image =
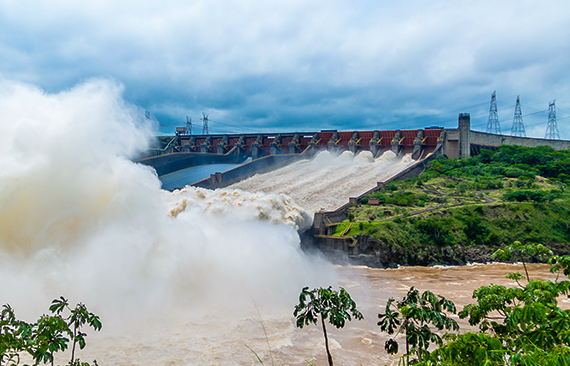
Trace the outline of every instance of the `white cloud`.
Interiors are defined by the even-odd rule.
[[[36,83],[49,90],[67,88],[86,78],[95,76],[112,77],[124,84],[126,97],[166,119],[184,119],[183,112],[194,113],[199,110],[217,110],[228,120],[253,125],[263,123],[269,127],[281,125],[284,118],[308,121],[307,128],[326,128],[327,123],[338,125],[348,118],[385,123],[402,118],[400,113],[409,102],[414,104],[413,114],[437,110],[443,113],[442,122],[453,124],[461,108],[487,102],[493,89],[506,98],[522,93],[532,105],[546,104],[549,99],[558,98],[560,105],[570,105],[569,75],[565,65],[569,64],[570,30],[567,21],[570,5],[563,1],[481,2],[465,4],[449,1],[429,2],[411,1],[392,3],[365,1],[347,3],[336,1],[212,1],[111,1],[84,3],[73,1],[5,1],[0,4],[0,73],[7,77]],[[256,120],[255,115],[268,116]]]

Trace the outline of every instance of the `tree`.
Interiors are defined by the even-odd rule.
[[[429,291],[422,292],[412,287],[401,301],[396,301],[392,297],[388,301],[384,313],[378,314],[380,330],[391,335],[395,333],[395,337],[386,341],[385,348],[389,354],[396,354],[398,350],[398,343],[394,338],[401,333],[405,334],[406,353],[404,356],[409,364],[409,356],[415,353],[419,360],[429,354],[428,349],[431,342],[441,346],[443,342],[441,336],[431,330],[433,326],[438,330],[458,330],[459,326],[456,321],[449,317],[445,312],[455,314],[456,310],[454,303]]]
[[[102,326],[99,316],[96,315],[88,311],[86,307],[83,303],[79,303],[72,309],[69,305],[68,300],[61,296],[60,299],[55,299],[50,307],[50,311],[60,317],[65,310],[69,310],[69,315],[64,319],[67,327],[65,330],[69,335],[73,341],[70,365],[74,365],[75,361],[75,354],[76,344],[79,344],[81,350],[86,346],[85,336],[87,335],[81,331],[81,327],[86,324],[99,332]]]
[[[75,351],[77,343],[82,350],[86,344],[85,340],[86,334],[81,331],[82,325],[87,325],[98,331],[103,327],[98,316],[88,311],[85,305],[79,302],[73,309],[69,305],[67,299],[62,298],[53,300],[50,310],[54,315],[43,315],[34,323],[27,323],[17,319],[13,310],[8,304],[4,305],[0,317],[0,365],[18,365],[20,361],[20,353],[27,352],[35,361],[34,365],[49,363],[54,366],[54,354],[67,349],[69,341],[72,341],[71,359],[67,365],[72,366],[88,366],[90,365],[75,358]],[[63,314],[66,310],[70,312],[64,318]],[[93,365],[97,365],[96,360]]]
[[[518,272],[507,274],[507,278],[516,280],[519,286],[509,287],[492,284],[477,288],[473,294],[476,303],[467,305],[459,314],[460,318],[467,318],[471,326],[479,325],[480,332],[470,332],[455,336],[448,337],[448,342],[430,354],[429,359],[425,359],[423,365],[475,365],[566,365],[570,364],[570,310],[562,309],[558,306],[557,299],[561,296],[570,296],[570,281],[566,280],[559,281],[561,271],[567,277],[570,273],[570,256],[551,256],[548,261],[551,266],[551,273],[558,273],[556,279],[544,281],[531,279],[526,270],[527,283],[523,286],[519,281],[524,276]],[[497,253],[497,257],[505,258],[507,252],[515,255],[522,260],[550,253],[549,249],[541,245],[531,244],[523,245],[518,241],[503,251]]]
[[[553,255],[552,251],[543,245],[533,243],[523,244],[519,241],[515,241],[513,244],[506,246],[504,250],[500,249],[496,251],[492,254],[492,258],[495,258],[503,260],[520,260],[523,264],[527,281],[530,281],[530,279],[526,265],[528,261],[534,258],[544,262]],[[512,279],[518,280],[521,277],[516,272],[507,276]]]
[[[29,336],[32,326],[25,322],[21,321],[16,318],[14,311],[9,304],[4,304],[0,315],[0,365],[7,365],[11,364],[16,365],[19,363],[19,354],[25,351],[29,348],[30,344]]]
[[[331,324],[338,328],[344,327],[346,320],[350,321],[353,317],[359,320],[363,319],[363,315],[356,308],[356,304],[345,289],[341,287],[338,292],[330,287],[326,289],[322,288],[309,290],[309,287],[304,287],[299,297],[299,304],[295,306],[294,315],[297,319],[296,326],[301,329],[305,325],[316,324],[320,316],[324,335],[325,343],[329,366],[333,366],[333,362],[328,343],[328,339],[325,322],[328,319]]]

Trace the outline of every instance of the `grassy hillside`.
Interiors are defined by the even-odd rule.
[[[422,262],[437,261],[442,249],[451,250],[456,247],[482,247],[492,249],[517,240],[524,242],[542,243],[566,253],[566,245],[570,240],[570,194],[566,188],[570,170],[570,151],[556,151],[547,147],[532,148],[505,146],[496,152],[485,150],[479,156],[461,160],[437,159],[418,178],[392,182],[379,191],[363,198],[362,204],[353,207],[349,212],[349,219],[337,226],[335,235],[367,235],[383,245],[389,246],[393,252],[409,252],[406,257],[412,256]],[[380,204],[371,204],[375,198]]]

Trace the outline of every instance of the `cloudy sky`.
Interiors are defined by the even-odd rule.
[[[148,111],[160,122],[160,133],[173,132],[176,125],[184,125],[187,116],[193,118],[196,133],[200,128],[202,112],[209,114],[211,133],[270,131],[311,131],[325,129],[403,129],[438,125],[452,128],[456,126],[458,113],[471,113],[473,130],[485,130],[491,94],[496,89],[502,131],[510,134],[516,98],[520,93],[524,121],[529,136],[543,137],[546,129],[548,102],[555,98],[561,137],[570,140],[570,61],[570,5],[568,1],[437,1],[231,0],[161,0],[99,0],[95,1],[59,0],[0,0],[0,78],[35,84],[51,93],[64,90],[91,78],[108,78],[124,85],[124,98]]]

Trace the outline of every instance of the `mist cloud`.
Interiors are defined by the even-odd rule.
[[[299,230],[310,227],[311,216],[287,197],[277,194],[253,194],[240,191],[189,189],[172,193],[160,190],[160,182],[152,168],[131,162],[128,157],[146,146],[149,130],[143,111],[122,99],[122,86],[108,80],[96,79],[58,93],[49,93],[28,84],[0,80],[0,248],[0,291],[3,303],[10,303],[26,316],[40,313],[51,299],[64,295],[74,301],[82,299],[113,324],[151,315],[168,316],[174,310],[197,313],[202,309],[233,307],[232,313],[242,310],[249,311],[253,303],[272,307],[291,306],[300,288],[306,285],[334,283],[337,278],[331,265],[304,255],[300,248]]]

